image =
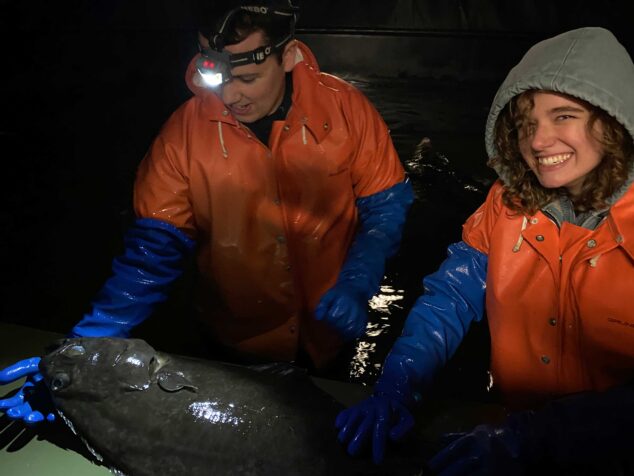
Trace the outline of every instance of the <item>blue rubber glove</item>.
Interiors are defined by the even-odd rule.
[[[354,456],[359,454],[371,436],[373,460],[377,465],[383,460],[387,438],[393,441],[397,441],[403,438],[414,426],[414,420],[410,411],[398,398],[376,393],[354,406],[340,412],[336,419],[335,427],[339,430],[338,438],[341,443],[346,444],[348,453]]]
[[[480,425],[470,432],[459,436],[429,462],[429,468],[441,476],[480,475],[510,475],[557,473],[576,474],[590,465],[604,466],[608,462],[632,461],[631,449],[634,445],[632,430],[634,423],[634,386],[630,384],[601,393],[591,392],[578,394],[552,401],[539,410],[512,413],[502,425]]]
[[[377,465],[383,460],[387,439],[396,442],[403,438],[414,426],[414,419],[410,410],[420,399],[420,394],[413,389],[401,361],[389,355],[384,365],[382,373],[374,388],[373,395],[361,402],[339,413],[336,419],[335,426],[339,430],[338,439],[341,443],[346,444],[348,453],[354,456],[359,454],[364,446],[371,440],[373,460]]]
[[[360,287],[348,284],[344,281],[336,284],[323,295],[315,311],[315,316],[317,320],[325,320],[338,330],[344,341],[349,341],[355,339],[364,335],[367,325],[367,307],[369,298],[365,292]]]
[[[368,300],[377,292],[384,273],[386,259],[395,253],[400,243],[403,227],[407,213],[413,201],[413,191],[409,181],[404,181],[382,192],[358,199],[356,204],[359,215],[360,227],[352,243],[335,285],[323,295],[315,310],[315,319],[326,321],[337,330],[346,342],[364,335],[366,329]]]
[[[437,271],[424,279],[425,294],[419,298],[407,317],[402,334],[397,340],[387,357],[380,377],[375,385],[373,397],[340,413],[336,422],[340,442],[347,444],[349,453],[357,454],[362,446],[372,437],[373,460],[378,463],[383,459],[387,437],[396,442],[413,426],[410,410],[422,399],[421,391],[429,387],[437,370],[442,368],[455,351],[466,333],[472,321],[481,319],[483,314],[487,264],[487,256],[463,242],[448,246],[448,256]],[[386,398],[390,405],[385,405]]]
[[[155,219],[137,219],[124,238],[124,254],[113,261],[113,276],[109,278],[93,302],[91,313],[87,314],[71,331],[70,337],[128,337],[131,329],[142,322],[150,315],[156,304],[166,300],[170,286],[182,273],[184,259],[194,246],[194,241],[171,224]]]
[[[21,420],[29,426],[33,426],[45,420],[54,421],[55,416],[52,412],[52,405],[49,399],[43,396],[47,395],[46,389],[43,384],[42,377],[38,367],[40,361],[40,357],[32,357],[18,362],[0,371],[0,384],[4,385],[13,382],[27,376],[27,380],[14,396],[4,399],[0,399],[0,411],[5,412],[10,419],[17,420]],[[36,405],[36,403],[41,403],[41,405]],[[46,413],[46,418],[42,412]]]

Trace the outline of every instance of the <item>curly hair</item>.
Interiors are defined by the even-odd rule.
[[[502,196],[505,205],[516,212],[531,215],[561,195],[569,192],[564,188],[550,189],[542,186],[521,155],[519,147],[519,134],[526,125],[527,118],[534,107],[534,94],[539,90],[528,90],[514,97],[502,110],[496,124],[494,132],[498,156],[491,158],[487,164],[497,170],[504,169],[506,186]],[[586,126],[589,133],[602,145],[604,155],[600,163],[585,177],[580,193],[573,198],[576,211],[600,210],[609,206],[608,199],[626,183],[634,158],[634,146],[631,135],[617,120],[601,109],[589,103],[581,101],[590,110],[590,117]],[[602,133],[599,137],[594,126],[598,120],[601,125]]]

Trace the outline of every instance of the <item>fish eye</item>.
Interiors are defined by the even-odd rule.
[[[70,384],[70,376],[65,373],[57,373],[53,378],[50,385],[52,391],[56,391],[60,390],[66,387]]]

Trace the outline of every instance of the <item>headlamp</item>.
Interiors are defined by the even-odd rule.
[[[212,48],[201,48],[201,55],[198,59],[196,64],[198,71],[206,84],[212,87],[216,87],[228,82],[231,78],[231,68],[254,63],[260,64],[277,49],[272,45],[266,45],[244,53],[232,54],[224,50],[219,51]]]
[[[231,55],[227,52],[213,50],[205,48],[200,51],[201,55],[197,60],[196,65],[197,69],[203,80],[209,87],[218,87],[231,79]]]
[[[220,86],[231,79],[231,69],[236,67],[254,63],[259,64],[265,61],[268,56],[277,51],[282,49],[287,42],[293,38],[298,9],[292,5],[289,0],[288,6],[276,7],[253,4],[246,4],[229,11],[225,16],[217,33],[213,34],[208,38],[210,48],[200,48],[200,55],[196,63],[197,70],[206,84],[212,88]],[[236,15],[245,11],[252,14],[265,15],[277,15],[289,18],[290,24],[289,34],[277,43],[266,45],[244,53],[231,54],[224,49],[225,43],[224,38],[228,27],[236,17]]]

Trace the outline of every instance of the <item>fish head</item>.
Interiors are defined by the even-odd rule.
[[[74,338],[58,341],[53,349],[41,359],[39,368],[55,402],[66,399],[94,401],[111,398],[118,393],[147,390],[157,370],[161,365],[161,358],[154,349],[143,340],[115,338]]]

